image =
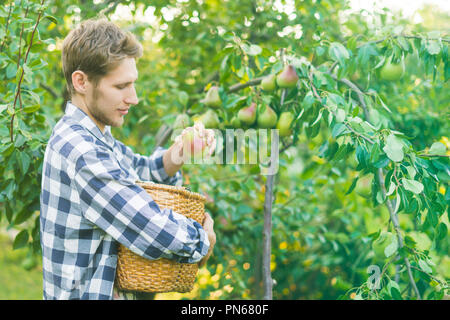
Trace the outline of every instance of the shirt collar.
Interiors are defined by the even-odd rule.
[[[114,144],[114,139],[111,133],[111,126],[106,126],[103,134],[94,121],[82,110],[78,107],[74,105],[70,100],[66,103],[65,115],[73,119],[85,128],[98,139],[100,140],[108,146],[113,148]]]

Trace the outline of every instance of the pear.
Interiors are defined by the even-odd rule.
[[[296,85],[299,79],[295,70],[293,66],[291,65],[286,65],[282,72],[281,72],[277,75],[276,80],[277,85],[281,88],[294,88]]]
[[[199,136],[194,128],[195,127],[189,127],[186,132],[183,136],[183,145],[186,149],[184,150],[189,150],[191,155],[195,157],[202,155],[205,148],[207,144],[206,143],[205,139]]]
[[[270,74],[262,79],[261,84],[261,88],[265,91],[274,91],[276,88],[276,75],[274,74]]]
[[[216,112],[210,109],[198,118],[204,124],[205,128],[211,129],[215,129],[219,127],[220,122],[219,118]]]
[[[390,232],[382,231],[379,236],[372,244],[372,248],[375,254],[375,257],[379,259],[384,259],[386,258],[385,251],[386,247],[388,246],[395,241],[397,241],[397,239],[394,234]]]
[[[273,109],[268,106],[265,106],[265,110],[262,112],[258,114],[257,123],[259,128],[273,128],[276,126],[277,122],[277,115]]]
[[[256,111],[257,107],[256,103],[253,102],[249,107],[243,108],[239,110],[238,115],[238,120],[242,123],[246,125],[251,125],[255,122],[256,118]]]
[[[184,113],[178,115],[173,125],[173,128],[176,129],[183,129],[192,125],[192,121],[188,115]]]
[[[230,122],[230,125],[234,128],[239,129],[237,128],[241,128],[241,122],[237,116],[233,116],[233,117]]]
[[[405,66],[403,61],[397,64],[395,64],[390,61],[386,62],[380,71],[380,76],[383,80],[394,81],[399,80],[403,75],[405,71]]]
[[[281,114],[277,123],[276,127],[279,131],[279,135],[282,137],[290,136],[292,133],[291,126],[293,119],[294,121],[294,115],[289,111],[288,111],[281,113]]]
[[[211,86],[206,95],[204,100],[202,100],[205,105],[209,107],[216,108],[220,107],[222,104],[222,102],[219,95],[219,87],[217,86]]]

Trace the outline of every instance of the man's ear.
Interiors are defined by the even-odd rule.
[[[77,70],[72,73],[72,83],[74,88],[77,93],[84,94],[86,93],[89,83],[87,74],[80,70]]]

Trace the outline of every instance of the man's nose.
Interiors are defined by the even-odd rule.
[[[136,91],[134,86],[132,86],[131,91],[127,97],[126,96],[125,102],[128,104],[133,105],[137,105],[139,101]]]

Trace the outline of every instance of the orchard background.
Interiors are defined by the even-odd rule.
[[[140,101],[127,116],[124,127],[113,129],[113,135],[141,154],[150,154],[156,145],[170,146],[170,131],[178,114],[185,113],[198,121],[207,110],[213,110],[220,121],[209,125],[221,130],[240,126],[231,121],[238,111],[254,102],[261,106],[269,106],[279,115],[287,110],[292,113],[291,133],[280,140],[279,172],[272,176],[262,174],[259,164],[188,165],[183,167],[184,181],[192,190],[208,195],[207,210],[214,216],[217,239],[214,255],[199,273],[195,288],[190,294],[158,294],[155,298],[225,299],[445,299],[449,293],[450,262],[448,205],[450,198],[449,133],[449,10],[427,4],[409,16],[381,8],[368,11],[344,0],[288,1],[230,1],[186,0],[142,1],[2,0],[0,11],[0,247],[0,299],[40,299],[42,291],[39,232],[39,196],[43,155],[51,130],[63,113],[65,86],[61,65],[61,41],[79,21],[102,14],[136,35],[144,47],[144,56],[138,61],[139,79],[136,85]],[[263,76],[279,73],[286,65],[292,65],[299,78],[295,88],[265,91],[259,86]],[[217,109],[204,104],[205,93],[213,86],[218,86],[221,104]],[[404,72],[382,71],[389,61],[405,66]],[[256,153],[254,145],[250,143],[245,150]]]

